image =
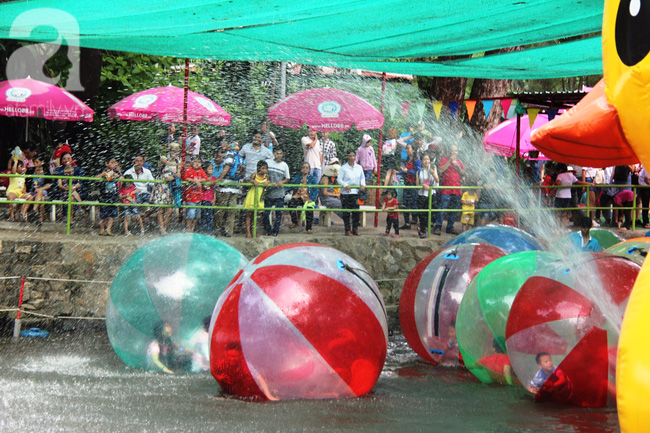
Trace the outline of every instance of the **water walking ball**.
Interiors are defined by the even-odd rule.
[[[558,259],[555,255],[540,251],[524,251],[499,258],[485,266],[471,282],[459,306],[456,323],[456,332],[460,351],[466,367],[480,380],[484,383],[516,384],[518,382],[511,368],[505,345],[506,324],[512,302],[524,282],[540,268]]]
[[[506,255],[506,252],[499,248],[488,244],[462,244],[441,249],[429,255],[419,262],[406,279],[400,299],[399,308],[400,325],[407,342],[420,357],[433,364],[459,365],[459,353],[456,335],[456,315],[463,296],[472,279],[490,262]]]
[[[487,225],[474,228],[463,233],[454,238],[444,246],[456,245],[466,243],[474,243],[489,244],[500,248],[510,253],[535,250],[543,250],[542,245],[531,235],[524,230],[507,225]]]
[[[583,253],[570,256],[577,260],[571,265],[559,260],[544,267],[526,281],[515,298],[507,321],[506,336],[507,352],[517,376],[538,401],[547,401],[585,407],[599,407],[614,402],[616,392],[615,377],[617,345],[625,307],[640,269],[639,265],[627,259],[602,253]]]
[[[211,372],[224,391],[241,397],[273,400],[338,398],[359,396],[370,392],[380,375],[387,353],[387,321],[384,303],[376,285],[361,264],[336,249],[315,244],[298,243],[279,246],[266,251],[250,262],[231,283],[220,298],[212,315],[210,355]]]
[[[650,237],[642,237],[640,238],[634,238],[617,244],[606,249],[605,252],[615,255],[627,258],[642,266],[648,253],[650,250]]]
[[[212,312],[220,295],[235,275],[248,262],[242,254],[232,247],[212,237],[196,234],[181,234],[161,238],[148,243],[136,251],[122,266],[113,280],[106,309],[106,324],[109,338],[115,352],[124,363],[132,367],[157,370],[165,368],[174,371],[195,369],[196,365],[190,366],[191,352],[195,352],[195,361],[199,355],[207,356],[207,334],[202,323]],[[151,356],[157,351],[159,363]],[[204,338],[203,342],[196,339]]]

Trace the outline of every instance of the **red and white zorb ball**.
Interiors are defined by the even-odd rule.
[[[387,353],[387,322],[384,304],[378,289],[361,264],[336,249],[315,244],[297,243],[279,246],[266,251],[250,262],[233,280],[219,299],[212,316],[210,347],[211,372],[225,392],[244,397],[274,400],[303,398],[316,399],[360,396],[371,391],[381,373]]]

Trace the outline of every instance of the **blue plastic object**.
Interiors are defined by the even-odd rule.
[[[25,330],[20,332],[20,336],[25,337],[47,338],[49,336],[49,332],[38,328],[30,328],[29,330]]]
[[[535,250],[543,250],[542,245],[531,235],[523,230],[513,227],[505,225],[487,225],[474,228],[459,235],[447,243],[444,247],[466,243],[481,243],[493,245],[503,249],[510,253]]]

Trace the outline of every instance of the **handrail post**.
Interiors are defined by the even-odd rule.
[[[591,219],[591,212],[590,193],[591,192],[590,190],[591,186],[587,185],[586,188],[586,197],[587,213],[587,217],[588,215]]]
[[[637,189],[636,185],[633,185],[633,195],[632,216],[631,214],[632,222],[632,231],[636,230],[635,225],[636,227],[637,213],[637,204],[636,206],[637,200]]]
[[[428,206],[428,214],[427,233],[427,237],[431,237],[431,230],[432,210],[432,202],[433,192],[435,192],[435,190],[429,189]]]
[[[67,210],[66,235],[70,234],[71,227],[72,205],[72,193],[73,189],[72,187],[73,183],[73,179],[69,179],[68,184],[68,201]]]
[[[254,185],[253,184],[254,192],[254,216],[253,221],[252,234],[253,238],[256,238],[256,230],[257,226],[258,210],[259,202],[258,198],[257,191],[258,186]]]

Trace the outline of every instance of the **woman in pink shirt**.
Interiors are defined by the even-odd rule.
[[[366,183],[369,182],[373,174],[376,174],[377,168],[377,161],[375,155],[374,149],[372,146],[372,137],[365,133],[362,138],[362,143],[357,152],[355,162],[361,166],[364,172]]]

